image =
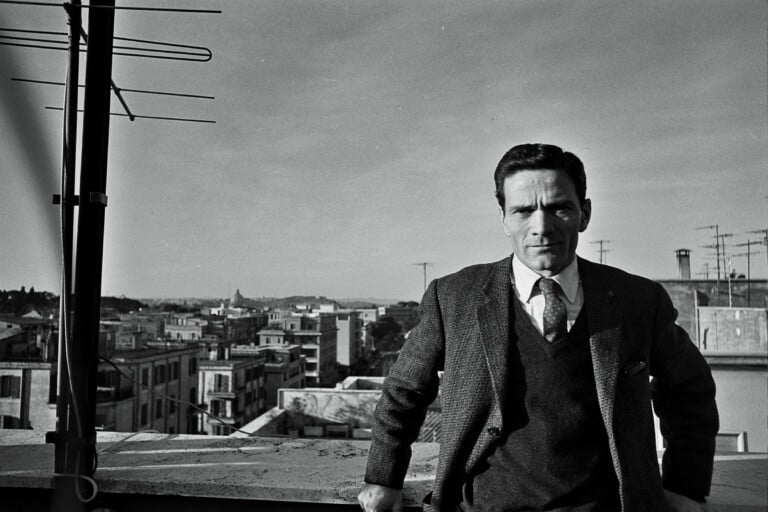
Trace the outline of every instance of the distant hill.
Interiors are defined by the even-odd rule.
[[[139,309],[146,308],[147,305],[137,300],[124,297],[101,297],[101,310],[109,309],[117,311],[121,313],[128,313],[132,311],[138,311]]]
[[[57,316],[59,311],[59,296],[51,292],[46,291],[38,292],[32,287],[28,290],[23,287],[19,290],[0,290],[0,314],[16,316],[22,316],[34,310],[44,317]],[[101,297],[101,310],[107,309],[123,313],[137,310],[147,306],[138,300],[122,297]]]
[[[338,308],[367,308],[397,304],[403,300],[399,299],[366,297],[360,298],[338,298],[334,299],[323,296],[291,296],[287,297],[269,297],[243,298],[240,306],[253,309],[276,308],[287,308],[299,304],[308,304],[316,307],[322,304],[333,304]],[[151,307],[166,307],[173,304],[193,309],[201,307],[215,307],[220,305],[222,301],[228,301],[228,299],[218,298],[205,298],[185,297],[183,298],[143,298],[139,299],[142,303],[147,304]]]
[[[50,292],[45,291],[37,292],[32,286],[28,291],[23,285],[20,290],[0,290],[0,313],[16,316],[22,316],[34,310],[38,312],[41,316],[46,317],[52,314],[57,314],[59,305],[58,296]]]
[[[398,299],[376,298],[368,297],[366,298],[340,298],[336,300],[348,308],[366,308],[396,304],[402,300]]]

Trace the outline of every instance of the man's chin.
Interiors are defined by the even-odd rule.
[[[543,257],[539,256],[531,259],[525,263],[530,268],[541,275],[546,276],[555,275],[562,271],[567,265],[564,259],[553,255],[549,257]]]

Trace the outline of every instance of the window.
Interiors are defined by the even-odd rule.
[[[149,368],[145,367],[141,369],[141,383],[144,387],[149,385]]]
[[[189,362],[188,371],[188,375],[193,375],[197,373],[197,359],[193,357],[194,358],[190,358]]]
[[[21,428],[21,424],[20,419],[12,416],[2,415],[4,416],[0,416],[0,429],[17,429]]]
[[[161,399],[156,399],[155,416],[156,420],[158,418],[162,418],[163,416],[163,400]]]
[[[154,385],[163,384],[166,382],[166,364],[162,364],[155,367],[155,373],[154,371],[155,376]]]
[[[0,378],[0,397],[20,398],[20,392],[21,378],[18,376],[9,375],[5,375]]]
[[[196,388],[192,387],[189,392],[189,402],[193,404],[197,404],[197,399]]]
[[[214,380],[214,392],[229,392],[229,375],[216,374]]]
[[[180,370],[180,364],[177,360],[172,363],[172,371],[171,380],[175,380],[179,378]]]
[[[148,422],[148,404],[142,404],[141,406],[140,421],[140,425],[142,426],[147,424]]]

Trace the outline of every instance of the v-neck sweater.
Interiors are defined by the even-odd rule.
[[[509,427],[478,473],[465,486],[463,509],[474,512],[540,510],[566,511],[618,511],[618,484],[611,460],[607,435],[598,404],[584,309],[566,336],[550,344],[537,330],[517,299],[511,298],[515,309],[514,335],[510,343],[510,392],[506,403]]]

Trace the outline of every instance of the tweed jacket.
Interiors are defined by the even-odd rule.
[[[599,406],[604,421],[624,512],[665,510],[663,488],[693,497],[708,496],[718,421],[714,385],[708,365],[684,331],[675,324],[676,313],[666,292],[658,283],[579,258],[578,263],[584,294],[584,305]],[[420,323],[412,330],[385,383],[376,411],[365,482],[397,488],[403,485],[411,455],[410,445],[417,437],[427,409],[438,393],[438,370],[444,370],[441,387],[441,444],[433,491],[425,500],[424,510],[454,511],[461,498],[462,485],[507,433],[508,425],[514,424],[504,407],[509,380],[507,354],[514,332],[510,257],[498,262],[473,266],[431,282],[420,305]],[[655,441],[652,404],[659,418],[666,445],[660,477]]]

